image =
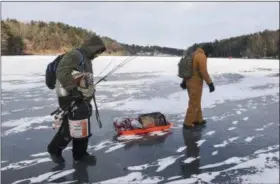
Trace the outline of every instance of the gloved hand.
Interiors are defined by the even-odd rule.
[[[83,98],[83,95],[81,91],[80,92],[76,86],[75,88],[74,88],[70,91],[70,95],[72,98],[81,99]]]
[[[180,85],[180,86],[184,91],[187,87],[186,86],[186,82],[183,78],[183,80]]]
[[[207,86],[209,86],[209,89],[210,93],[214,91],[215,91],[215,87],[213,83],[211,83]]]

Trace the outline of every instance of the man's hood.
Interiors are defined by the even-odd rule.
[[[100,37],[96,36],[93,36],[88,39],[84,41],[84,42],[80,48],[80,49],[87,58],[92,59],[94,59],[93,58],[95,54],[100,53],[100,54],[106,50],[106,47],[104,43],[103,42]]]

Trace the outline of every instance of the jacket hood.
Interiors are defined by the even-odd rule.
[[[92,59],[94,58],[94,55],[103,53],[106,49],[106,47],[104,43],[103,42],[100,37],[96,36],[93,36],[88,39],[84,41],[84,42],[80,48],[80,49],[87,58]]]
[[[195,52],[195,54],[200,53],[205,54],[204,50],[201,48],[197,48]]]

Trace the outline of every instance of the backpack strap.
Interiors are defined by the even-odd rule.
[[[76,50],[80,53],[80,62],[78,68],[79,71],[80,67],[83,71],[84,69],[84,56],[81,51],[77,48]]]

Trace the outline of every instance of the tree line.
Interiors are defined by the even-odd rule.
[[[15,55],[50,54],[56,54],[65,52],[70,49],[80,46],[86,38],[92,35],[97,35],[94,32],[83,28],[72,26],[59,22],[49,22],[39,21],[21,22],[15,19],[7,19],[1,21],[1,55]],[[210,57],[237,57],[260,58],[267,57],[278,58],[279,44],[279,30],[273,31],[266,30],[262,32],[232,38],[211,42],[195,44],[187,48],[187,53],[191,53],[198,46],[204,46],[209,52]],[[182,56],[184,51],[183,49],[155,46],[145,46],[124,44],[105,36],[100,36],[104,42],[108,50],[103,55],[135,55],[152,56],[159,55]]]
[[[272,30],[264,30],[263,32],[259,32],[252,34],[234,37],[228,39],[216,40],[213,42],[207,42],[193,45],[187,49],[187,54],[191,53],[199,46],[204,48],[208,51],[209,57],[222,57],[245,58],[279,58],[279,29],[274,31]]]

